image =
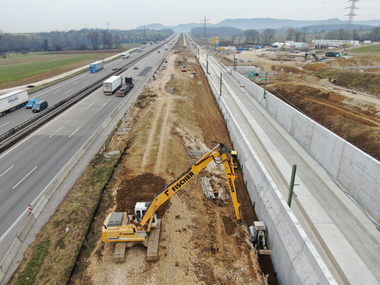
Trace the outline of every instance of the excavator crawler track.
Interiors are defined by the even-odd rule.
[[[151,230],[148,241],[147,254],[147,261],[158,261],[158,251],[160,234],[161,226],[161,219],[157,219],[157,227]]]

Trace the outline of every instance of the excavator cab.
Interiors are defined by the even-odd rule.
[[[238,152],[234,150],[233,151],[232,149],[231,154],[233,161],[233,165],[235,169],[238,168],[238,157],[237,159]]]
[[[150,204],[150,202],[137,202],[135,205],[135,214],[136,220],[137,222],[141,222],[142,219],[146,212],[146,211]],[[157,214],[155,213],[154,212],[153,221],[151,225],[153,227],[155,227],[157,224]]]

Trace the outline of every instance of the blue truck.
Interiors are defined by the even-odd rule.
[[[104,65],[103,61],[99,61],[95,62],[91,64],[90,65],[89,67],[90,73],[94,73],[103,69]]]

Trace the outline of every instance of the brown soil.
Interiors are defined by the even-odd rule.
[[[319,62],[311,59],[304,61],[304,53],[295,55],[284,52],[268,52],[264,50],[260,51],[244,51],[239,57],[252,58],[252,63],[245,62],[237,64],[260,66],[262,72],[268,72],[267,90],[287,103],[295,107],[346,140],[353,144],[376,159],[380,160],[380,99],[375,97],[380,97],[380,76],[378,72],[380,64],[380,54],[356,54],[352,53],[348,56],[330,59]],[[371,66],[375,68],[359,70],[362,66]],[[337,80],[337,84],[333,84],[328,81],[333,78]],[[257,84],[263,85],[262,81],[258,79]],[[218,52],[216,56],[221,60],[221,56]],[[233,54],[228,56],[232,59]]]
[[[206,176],[210,178],[216,191],[227,186],[223,167],[212,162],[158,210],[158,215],[162,220],[162,226],[159,251],[159,261],[155,263],[146,263],[146,247],[136,246],[127,249],[125,263],[114,263],[113,258],[114,244],[103,243],[100,238],[100,226],[89,231],[98,236],[98,242],[90,257],[81,256],[71,280],[72,284],[230,284],[264,284],[263,275],[249,237],[247,225],[251,225],[256,218],[246,187],[242,173],[238,168],[236,183],[244,223],[237,224],[231,199],[224,203],[206,198],[200,185],[201,177]],[[193,55],[183,49],[179,55],[172,54],[168,59],[167,69],[156,72],[156,80],[150,82],[138,99],[130,115],[125,118],[106,152],[123,149],[133,133],[132,145],[124,155],[115,173],[112,185],[105,189],[105,196],[113,195],[114,201],[107,212],[133,210],[135,202],[149,201],[169,183],[175,179],[191,165],[188,155],[190,151],[201,153],[206,151],[215,145],[215,141],[222,142],[231,148],[232,144],[223,118],[203,74]],[[266,262],[264,273],[273,278],[271,284],[277,284],[273,267],[269,258]],[[179,66],[175,64],[179,59],[187,65],[187,72],[182,72]],[[197,72],[195,79],[191,80],[189,76],[193,71]],[[174,93],[170,94],[166,91],[168,87],[174,87]],[[175,80],[170,80],[170,73],[175,73]],[[104,220],[106,215],[94,218]],[[130,131],[124,132],[127,127]]]

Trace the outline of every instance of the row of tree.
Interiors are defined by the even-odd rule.
[[[29,34],[25,35],[4,33],[0,30],[0,57],[5,58],[9,52],[23,53],[43,51],[81,50],[94,49],[92,50],[103,49],[113,49],[111,48],[121,49],[123,43],[136,43],[152,41],[157,41],[165,39],[174,32],[170,29],[166,29],[157,31],[151,30],[110,30],[88,29],[82,29],[81,31],[73,30],[66,32],[58,31],[46,33]]]
[[[231,29],[228,30],[228,35],[224,33],[224,28],[212,28],[217,29],[206,33],[206,40],[208,43],[208,38],[219,34],[219,37],[224,45],[234,45],[236,40],[238,40],[238,44],[271,44],[275,41],[276,29],[266,29],[261,33],[254,29],[245,30],[238,31]],[[315,38],[316,39],[339,40],[355,40],[362,41],[367,40],[376,41],[380,41],[380,27],[374,27],[371,31],[360,31],[356,30],[350,31],[343,29],[336,30],[325,33],[313,33]],[[288,28],[285,35],[286,41],[305,42],[307,41],[308,27],[304,27],[299,29],[292,28]],[[201,38],[205,35],[200,32],[199,28],[193,28],[192,33],[193,37]],[[224,40],[222,36],[229,36],[231,40]],[[212,30],[209,27],[208,30]]]

